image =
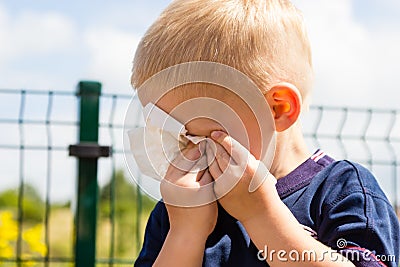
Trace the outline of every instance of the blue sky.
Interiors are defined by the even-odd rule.
[[[98,80],[103,83],[103,92],[133,93],[129,83],[131,64],[137,43],[146,30],[170,1],[166,0],[116,0],[112,1],[62,0],[0,0],[0,88],[15,89],[36,89],[74,91],[78,81],[83,79]],[[292,0],[303,11],[312,44],[316,78],[315,82],[313,104],[365,107],[399,108],[400,90],[400,0]],[[70,181],[75,174],[75,160],[64,155],[54,156],[53,176],[59,186],[54,189],[54,199],[69,199],[72,195],[75,185]],[[15,186],[18,180],[18,154],[14,151],[0,156],[1,172],[12,178],[2,182],[1,186]],[[32,156],[26,163],[29,176],[38,188],[44,188],[44,181],[34,177],[43,177],[46,155]],[[17,103],[5,101],[0,112],[0,117],[7,117],[13,112],[17,115]],[[36,131],[31,127],[29,134],[34,143],[43,144],[43,129]],[[58,134],[71,143],[75,142],[75,132],[60,129],[53,134]],[[13,133],[9,128],[0,132],[0,139],[8,141],[5,136],[18,136],[17,127]],[[104,183],[109,177],[110,170],[101,166],[100,183]],[[34,106],[26,112],[33,116],[37,113],[43,112]],[[72,107],[61,107],[64,114],[68,114]],[[119,157],[118,166],[123,167],[123,160]],[[103,137],[102,144],[108,144]]]
[[[131,62],[137,43],[150,24],[170,1],[166,0],[66,1],[39,0],[35,1],[21,0],[0,1],[0,70],[3,76],[0,80],[0,88],[28,88],[39,89],[72,90],[79,79],[91,79],[103,81],[105,91],[130,93],[129,78]],[[397,63],[400,59],[400,17],[400,2],[396,0],[317,0],[294,0],[295,4],[304,12],[313,47],[316,76],[314,104],[397,107],[392,94],[399,98],[397,87],[400,82]],[[377,89],[384,94],[378,98],[373,95]]]

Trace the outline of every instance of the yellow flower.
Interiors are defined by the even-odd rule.
[[[13,220],[13,214],[9,211],[2,211],[4,212],[0,212],[0,238],[4,240],[15,240],[17,239],[18,231],[18,227],[16,221]]]
[[[47,249],[45,244],[41,242],[42,234],[42,224],[38,224],[33,227],[24,231],[22,236],[24,241],[29,245],[31,251],[34,252],[38,253],[42,256],[46,255]]]
[[[6,243],[0,240],[0,257],[8,258],[13,257],[13,255],[14,251],[12,245],[11,247],[9,243]]]
[[[17,224],[12,218],[12,213],[8,211],[2,211],[4,212],[0,212],[0,256],[3,257],[12,257],[14,253],[13,244],[17,238],[18,233],[17,230],[18,229]]]
[[[37,263],[27,260],[29,261],[26,261],[22,262],[22,266],[25,267],[32,267],[36,265],[37,265]],[[31,257],[32,255],[24,253],[23,255],[22,253],[22,258],[24,258]]]
[[[9,258],[15,257],[15,249],[18,237],[18,227],[17,222],[13,220],[13,216],[12,212],[8,211],[2,211],[0,214],[0,257]],[[22,255],[22,258],[27,258],[34,256],[34,254],[39,254],[42,256],[46,255],[47,251],[47,247],[42,241],[42,224],[38,224],[22,232],[22,238],[29,247],[29,251],[28,251]],[[29,267],[37,265],[35,262],[27,261],[23,263],[23,267]]]

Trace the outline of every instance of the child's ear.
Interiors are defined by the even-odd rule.
[[[280,132],[284,131],[294,124],[297,120],[300,114],[302,105],[302,99],[298,89],[293,85],[289,83],[279,83],[266,92],[265,97],[270,107],[274,117],[276,130]]]

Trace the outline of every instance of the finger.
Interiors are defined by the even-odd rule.
[[[209,166],[215,160],[215,156],[216,152],[215,153],[216,148],[215,146],[215,142],[211,140],[207,140],[207,142],[205,144],[205,153],[207,160],[207,165]]]
[[[197,173],[196,178],[196,182],[200,182],[200,181],[204,175],[207,170],[205,169],[203,170],[201,170]]]
[[[197,194],[196,193],[197,203],[201,205],[202,205],[211,203],[217,200],[214,191],[213,184],[213,179],[209,171],[207,169],[199,182],[200,188]]]
[[[161,181],[160,189],[163,200],[166,204],[175,206],[184,207],[191,207],[202,206],[210,203],[216,200],[213,187],[211,174],[206,169],[203,175],[195,187],[195,183],[192,184],[192,187],[181,186],[177,185],[165,180]],[[183,176],[188,178],[188,175]]]
[[[178,176],[183,175],[189,172],[193,168],[201,154],[197,146],[193,146],[193,147],[182,150],[180,154],[172,161],[167,171],[166,178],[172,172],[173,172]]]
[[[199,157],[200,153],[198,146],[193,144],[194,143],[189,142],[185,148],[181,151],[180,155],[184,157],[182,158],[188,158],[186,159],[194,160]]]
[[[214,180],[215,180],[213,189],[215,194],[218,199],[230,192],[241,179],[242,176],[240,170],[240,166],[230,166],[228,171],[223,172],[216,180],[214,176]]]
[[[232,156],[233,160],[240,165],[244,165],[245,163],[247,166],[248,159],[249,161],[250,152],[243,146],[237,141],[224,132],[220,131],[213,131],[211,134],[212,139],[223,146],[228,154]]]
[[[209,168],[208,168],[211,175],[214,180],[216,180],[220,177],[221,177],[223,173],[220,168],[217,162],[215,161],[213,161],[209,166]]]
[[[255,191],[265,182],[267,178],[270,178],[272,182],[274,179],[274,185],[276,182],[276,180],[274,176],[270,173],[268,169],[261,161],[257,161],[256,171],[255,172],[249,184],[248,191],[251,193]]]
[[[205,170],[199,181],[199,185],[202,186],[204,186],[213,182],[212,176],[211,175],[209,171],[210,170]]]
[[[236,163],[233,159],[228,153],[223,146],[218,143],[215,143],[216,150],[215,154],[215,158],[219,166],[221,171],[224,172],[227,170],[230,165],[236,165]]]
[[[204,140],[199,143],[198,144],[199,150],[202,156],[205,152],[206,147],[207,143],[207,140]]]
[[[193,172],[199,172],[203,171],[208,168],[208,164],[206,152],[206,143],[207,142],[203,141],[198,144],[198,145],[201,155],[191,170]],[[201,176],[203,174],[202,172]]]

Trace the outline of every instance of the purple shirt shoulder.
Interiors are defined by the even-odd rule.
[[[397,267],[399,263],[399,243],[400,231],[399,222],[393,208],[382,191],[373,175],[366,169],[358,164],[347,161],[336,161],[319,149],[308,159],[289,174],[277,181],[276,188],[280,197],[297,219],[312,236],[333,249],[338,251],[351,260],[357,266],[361,267],[384,266]],[[260,261],[257,257],[259,251],[251,241],[244,227],[236,219],[231,216],[219,205],[218,216],[216,227],[207,240],[203,260],[203,266],[255,266],[270,266],[264,261]],[[134,266],[152,266],[161,248],[169,230],[168,214],[163,203],[159,202],[151,214],[146,228],[145,237],[142,249],[136,261]]]

